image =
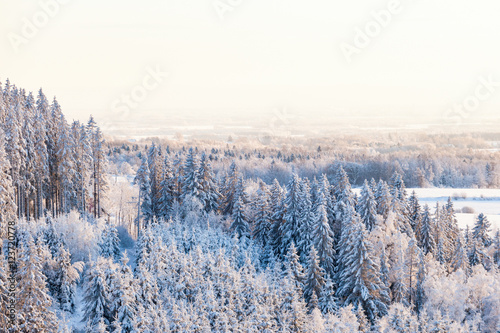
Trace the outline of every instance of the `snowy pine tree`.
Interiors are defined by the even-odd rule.
[[[476,220],[474,227],[472,231],[472,235],[473,239],[477,241],[480,245],[485,247],[485,248],[490,246],[492,242],[491,237],[489,234],[491,225],[486,216],[482,213],[480,214],[479,214]]]
[[[112,224],[107,223],[103,231],[101,236],[101,240],[99,244],[100,250],[100,255],[104,258],[110,258],[115,261],[119,260],[121,255],[120,248],[120,240],[118,236],[118,232],[115,226],[110,225]]]
[[[328,222],[327,214],[325,206],[320,205],[317,212],[313,226],[313,241],[314,245],[318,252],[318,256],[320,263],[321,267],[323,267],[328,274],[334,274],[334,263],[335,251],[333,246],[334,236],[333,232],[330,228],[330,224]]]
[[[250,227],[246,215],[245,210],[245,206],[243,202],[241,195],[237,200],[233,207],[233,211],[232,218],[233,221],[231,225],[231,231],[238,235],[240,237],[250,237]]]
[[[353,220],[347,240],[345,243],[346,248],[339,259],[344,263],[339,275],[339,286],[337,292],[338,296],[344,305],[353,304],[356,309],[362,306],[368,318],[373,322],[378,316],[382,316],[386,314],[389,302],[388,291],[384,284],[380,279],[380,269],[377,262],[372,258],[373,248],[371,243],[367,238],[367,232],[365,227],[357,218]]]
[[[84,295],[85,311],[84,316],[82,321],[86,323],[86,327],[90,331],[97,328],[102,321],[107,327],[112,319],[110,307],[110,300],[108,297],[109,291],[109,287],[107,283],[105,274],[103,269],[107,266],[107,262],[104,258],[99,257],[88,270],[85,280],[85,291]]]
[[[377,219],[377,213],[376,209],[377,203],[369,185],[367,181],[365,180],[363,187],[361,191],[361,195],[360,199],[358,203],[358,208],[357,210],[360,216],[368,231],[372,231],[375,226]]]
[[[308,304],[311,304],[311,300],[315,297],[317,302],[317,298],[321,293],[321,291],[326,282],[325,279],[326,274],[324,269],[320,265],[319,259],[316,250],[314,246],[312,246],[310,252],[308,262],[308,266],[306,272],[304,287],[304,297]]]
[[[430,252],[434,252],[436,246],[434,238],[434,230],[432,218],[431,218],[428,205],[425,205],[421,220],[420,227],[417,234],[419,244],[425,254]]]
[[[46,284],[46,279],[42,272],[41,260],[32,238],[29,234],[24,240],[19,258],[19,270],[17,276],[18,281],[16,300],[16,321],[17,327],[13,327],[13,331],[26,332],[52,332],[56,330],[58,326],[58,321],[54,312],[50,309],[52,305],[52,298],[49,296]]]

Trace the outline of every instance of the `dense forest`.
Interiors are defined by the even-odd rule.
[[[499,186],[494,154],[454,146],[455,154],[441,150],[421,152],[397,148],[352,149],[338,143],[313,147],[265,147],[227,143],[165,142],[158,140],[146,143],[106,141],[92,116],[86,124],[67,122],[56,99],[49,103],[41,90],[36,98],[6,81],[0,92],[0,215],[4,254],[0,261],[0,327],[7,327],[6,332],[449,332],[497,332],[500,328],[500,233],[493,231],[486,215],[479,214],[472,229],[459,229],[452,200],[445,205],[421,206],[415,193],[408,193],[407,186],[492,187]],[[361,187],[357,196],[352,186]]]

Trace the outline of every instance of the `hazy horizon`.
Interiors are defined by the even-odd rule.
[[[500,8],[500,3],[490,0],[471,3],[464,1],[358,1],[336,4],[323,0],[313,4],[296,1],[234,1],[218,0],[187,2],[179,1],[117,2],[43,0],[38,2],[1,2],[0,9],[2,16],[0,81],[8,78],[17,85],[36,92],[41,86],[49,98],[56,95],[68,119],[86,120],[90,113],[111,132],[129,123],[146,132],[151,123],[163,127],[196,126],[250,126],[273,127],[276,118],[285,112],[289,117],[284,122],[300,119],[300,125],[310,130],[322,125],[342,123],[342,118],[362,119],[374,126],[390,125],[399,120],[404,125],[436,124],[470,126],[490,125],[498,122],[500,102],[500,47],[495,43],[500,24],[495,14]]]

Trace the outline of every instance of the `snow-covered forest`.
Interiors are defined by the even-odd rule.
[[[497,154],[466,146],[473,141],[481,147],[481,138],[437,138],[432,148],[344,146],[342,141],[318,144],[264,146],[247,142],[185,142],[154,139],[144,142],[106,140],[92,116],[87,123],[67,122],[55,97],[50,103],[41,90],[36,96],[7,82],[0,89],[0,235],[4,244],[0,261],[0,329],[4,332],[393,332],[496,332],[500,330],[500,232],[492,228],[487,215],[479,214],[470,228],[459,229],[452,199],[445,205],[424,206],[407,187],[500,187]]]

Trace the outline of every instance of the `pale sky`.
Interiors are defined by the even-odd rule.
[[[480,87],[482,78],[500,82],[500,0],[429,0],[353,1],[239,0],[66,0],[50,13],[55,1],[0,0],[0,81],[8,78],[18,86],[35,91],[41,86],[49,97],[56,95],[68,119],[86,120],[91,112],[98,119],[128,117],[132,114],[190,114],[193,110],[217,117],[219,110],[245,116],[282,106],[311,113],[330,112],[333,118],[338,109],[364,110],[364,114],[380,115],[382,109],[402,110],[412,117],[441,113],[455,103],[461,103],[480,89],[481,102],[470,109],[469,114],[496,115],[500,105],[500,86]],[[342,42],[355,47],[356,30],[376,29],[366,47],[358,47],[349,64],[341,49]],[[134,91],[141,98],[126,112],[118,112],[122,95],[129,95]],[[382,28],[371,12],[396,8]],[[148,77],[150,71],[157,69],[170,74],[159,83]],[[37,32],[26,27],[32,24],[38,25]],[[142,95],[144,83],[151,90]]]

